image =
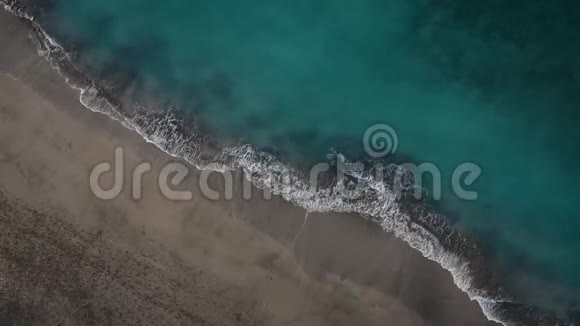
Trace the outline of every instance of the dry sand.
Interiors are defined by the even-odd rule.
[[[477,304],[455,287],[449,274],[398,239],[359,217],[333,214],[310,214],[305,224],[305,211],[275,198],[265,201],[258,192],[251,200],[241,199],[237,191],[233,200],[208,200],[196,188],[198,172],[193,171],[183,188],[194,190],[194,199],[184,202],[169,201],[160,194],[154,177],[165,163],[175,160],[144,141],[138,135],[105,116],[88,110],[78,102],[78,97],[37,53],[24,23],[2,11],[0,15],[0,40],[3,48],[0,52],[0,325],[398,325],[470,325],[496,325],[487,321]],[[125,171],[144,161],[152,163],[153,171],[144,178],[143,199],[134,201],[127,185],[119,197],[111,201],[98,200],[89,189],[89,173],[101,161],[111,161],[116,145],[125,148]],[[210,180],[219,186],[218,176]],[[127,172],[126,185],[131,183]]]

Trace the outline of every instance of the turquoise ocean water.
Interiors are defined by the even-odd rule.
[[[580,5],[572,1],[558,0],[547,3],[535,1],[381,0],[342,1],[222,0],[206,1],[186,0],[54,0],[43,9],[42,24],[70,51],[85,70],[119,88],[134,86],[163,98],[170,104],[193,113],[209,132],[233,143],[241,139],[268,151],[274,151],[284,160],[300,166],[322,159],[333,149],[353,159],[365,157],[361,141],[366,129],[377,123],[389,124],[398,133],[399,147],[393,158],[396,162],[435,163],[443,173],[444,199],[433,204],[479,244],[498,272],[505,290],[518,302],[535,305],[560,314],[580,308],[580,216],[576,204],[580,201],[578,164],[580,85]],[[465,161],[479,165],[483,173],[469,189],[480,193],[476,201],[463,201],[449,191],[452,170]]]

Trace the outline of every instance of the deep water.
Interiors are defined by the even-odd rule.
[[[76,57],[83,67],[117,89],[137,88],[163,98],[169,104],[194,113],[208,131],[231,143],[242,139],[298,165],[322,160],[333,149],[353,159],[366,157],[361,142],[366,129],[379,122],[395,128],[400,142],[397,152],[390,158],[398,162],[434,163],[441,169],[444,188],[443,200],[433,204],[451,217],[458,227],[477,240],[502,276],[504,288],[520,302],[534,304],[556,311],[580,308],[580,218],[577,207],[580,197],[576,186],[580,178],[578,167],[580,132],[576,127],[580,102],[580,5],[573,1],[540,1],[379,0],[343,1],[279,0],[215,1],[179,0],[54,0],[42,16],[43,23]],[[480,193],[476,201],[464,201],[449,190],[452,170],[464,161],[478,164],[484,173],[469,189]]]

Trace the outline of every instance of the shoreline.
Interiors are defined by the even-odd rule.
[[[487,315],[490,320],[495,319],[492,314],[497,313],[502,314],[508,318],[509,311],[498,311],[503,309],[496,310],[496,309],[502,307],[492,307],[487,305],[497,305],[498,303],[494,301],[489,301],[484,297],[480,296],[476,296],[473,294],[474,290],[482,290],[477,288],[473,289],[473,280],[461,280],[461,278],[474,272],[471,269],[469,273],[462,269],[467,268],[466,262],[463,262],[464,257],[453,257],[447,252],[437,252],[443,249],[434,247],[433,244],[440,244],[440,240],[436,239],[431,243],[423,244],[425,243],[414,243],[415,239],[410,238],[412,232],[417,232],[417,230],[413,231],[414,230],[409,231],[403,226],[406,222],[406,220],[402,220],[389,225],[393,221],[388,221],[384,220],[382,227],[388,231],[393,232],[416,248],[417,250],[422,252],[424,256],[429,259],[437,261],[444,268],[451,271],[455,280],[457,286],[461,289],[473,296],[473,300],[477,300],[479,304]],[[175,151],[165,150],[163,148],[164,143],[160,144],[152,141],[155,137],[158,140],[162,138],[159,134],[160,131],[163,132],[161,129],[156,129],[152,132],[145,130],[146,131],[140,130],[137,126],[136,130],[146,141],[153,143],[167,154],[168,154],[174,157],[183,157],[179,152],[183,148],[179,148]],[[256,167],[256,164],[250,160],[237,167],[238,169],[241,165],[241,168],[252,170],[258,173],[265,167],[259,163]],[[89,90],[89,92],[94,91],[93,95],[96,95],[92,98],[85,97],[85,103],[82,104],[94,111],[101,112],[94,107],[92,107],[91,103],[87,102],[87,99],[95,100],[99,100],[98,96],[100,92],[98,89],[93,90]],[[327,203],[327,209],[321,209],[322,212],[328,211],[328,212],[332,211],[333,205],[332,203]],[[182,137],[176,141],[173,140],[169,141],[169,145],[179,144],[180,141],[184,141]],[[218,170],[224,167],[216,166],[200,166],[196,165],[199,168],[215,168]],[[82,96],[81,94],[81,102],[83,102],[83,95],[86,94],[87,90],[81,88]],[[428,238],[431,234],[425,230],[428,234],[423,234],[423,237]],[[249,157],[257,154],[250,150]],[[513,321],[518,320],[517,316],[511,316]],[[195,165],[195,161],[193,160],[187,160],[191,163]],[[314,208],[306,206],[309,212]],[[536,319],[540,316],[532,316],[530,318]],[[278,194],[285,198],[284,193]],[[121,122],[127,127],[132,127],[126,125],[127,121],[125,123]],[[497,311],[493,312],[488,309],[492,309]],[[115,112],[111,117],[115,118]],[[451,231],[451,235],[455,235],[455,233]],[[397,230],[397,228],[402,228],[402,230]],[[263,184],[260,186],[268,186]],[[296,198],[297,197],[292,197],[289,199]],[[395,223],[401,224],[399,226]],[[460,240],[462,239],[458,234]],[[40,28],[37,25],[36,28]],[[315,207],[318,209],[321,207]],[[452,245],[456,247],[456,244]],[[485,269],[485,266],[481,267]],[[537,314],[541,314],[538,311]],[[545,325],[543,324],[538,324],[539,325]],[[523,307],[527,309],[528,307]],[[49,57],[50,53],[48,53]]]
[[[81,86],[75,86],[76,82],[66,78],[69,86],[81,93],[81,103],[91,111],[105,114],[121,123],[126,127],[135,131],[148,142],[152,143],[168,155],[179,158],[185,158],[187,162],[193,165],[200,170],[209,169],[220,171],[228,168],[221,163],[215,164],[215,156],[209,161],[196,162],[196,158],[188,158],[187,148],[181,153],[182,147],[188,139],[188,126],[183,127],[185,133],[178,135],[177,140],[171,139],[167,132],[164,128],[168,120],[176,119],[172,116],[162,117],[160,121],[147,121],[149,117],[144,117],[127,115],[120,105],[114,102],[88,77],[79,72],[69,59],[65,51],[36,24],[31,23],[40,42],[44,42],[44,51],[43,55],[62,76],[70,76],[72,71],[72,78],[78,78]],[[422,235],[419,244],[412,234],[415,230],[409,229],[405,220],[396,221],[398,216],[392,216],[394,221],[382,221],[389,224],[383,224],[382,228],[395,234],[423,254],[423,256],[438,263],[445,269],[451,272],[456,286],[470,296],[471,300],[476,300],[489,320],[499,322],[497,318],[493,317],[497,300],[491,300],[480,294],[475,295],[470,288],[473,284],[470,270],[466,269],[466,263],[462,261],[464,257],[458,257],[449,252],[436,252],[442,248],[438,246],[436,237],[432,241],[435,243],[421,243],[434,235],[420,226]],[[235,169],[242,168],[258,174],[267,168],[260,162],[253,162],[251,157],[257,155],[256,150],[250,147],[240,149],[243,151],[250,151],[240,156],[251,159],[243,163],[233,162],[240,165],[229,168]],[[144,130],[134,120],[145,120],[147,124],[161,122],[161,125],[153,125],[154,131]],[[283,189],[286,193],[274,193],[299,206],[308,207],[287,197],[287,190]],[[331,212],[335,210],[331,198],[330,208],[322,209],[321,212]],[[454,230],[445,230],[441,236],[448,232],[450,236],[456,236]],[[261,180],[252,180],[262,188],[267,187],[267,183],[259,185]],[[24,18],[29,21],[33,21],[32,15]],[[315,209],[320,209],[319,203],[315,202]],[[444,229],[448,226],[444,222],[441,224]],[[228,153],[232,158],[235,154]],[[441,215],[434,217],[441,219]],[[308,212],[314,208],[309,207]],[[367,217],[371,220],[375,217]]]

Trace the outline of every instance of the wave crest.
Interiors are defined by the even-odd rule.
[[[95,82],[85,75],[76,67],[65,49],[45,32],[25,7],[15,0],[0,0],[6,10],[27,21],[36,35],[38,43],[38,51],[66,81],[69,86],[79,91],[81,104],[91,110],[107,115],[140,134],[143,138],[171,156],[182,158],[200,170],[208,169],[219,171],[242,169],[244,173],[257,188],[266,189],[288,201],[311,212],[355,213],[377,223],[385,230],[393,233],[427,258],[436,262],[450,272],[456,285],[473,300],[477,301],[488,319],[506,325],[540,325],[573,324],[541,312],[533,307],[517,304],[504,295],[495,282],[495,275],[486,268],[482,256],[476,246],[461,235],[447,221],[445,217],[435,212],[425,204],[411,204],[397,198],[388,177],[384,180],[376,180],[368,171],[350,175],[360,184],[363,194],[359,199],[347,200],[340,194],[336,184],[320,189],[312,189],[308,180],[301,172],[285,164],[269,153],[262,152],[248,144],[244,144],[222,148],[218,143],[199,133],[195,119],[190,117],[184,117],[178,109],[154,110],[136,104],[131,108],[122,107]],[[289,182],[277,182],[281,176],[289,178]],[[512,305],[517,306],[516,315]]]

